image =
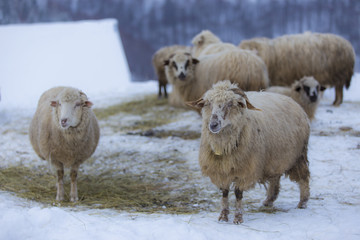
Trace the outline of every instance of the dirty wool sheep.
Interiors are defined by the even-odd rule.
[[[71,184],[70,201],[74,202],[78,200],[77,185],[76,180],[79,166],[92,155],[96,148],[99,140],[99,126],[95,115],[91,109],[92,104],[84,93],[74,88],[68,87],[56,87],[48,90],[42,94],[38,103],[37,109],[30,125],[29,134],[31,143],[35,151],[41,159],[49,161],[56,168],[57,174],[57,191],[56,200],[60,201],[64,200],[64,189],[63,185],[64,167],[70,167]]]
[[[313,120],[318,105],[320,101],[321,93],[323,91],[326,89],[325,87],[320,85],[317,80],[312,77],[304,77],[298,81],[294,82],[291,87],[273,86],[265,90],[269,92],[273,92],[285,95],[290,97],[298,103],[304,110],[307,114],[310,120]]]
[[[201,57],[199,59],[191,57],[191,54],[183,51],[178,51],[165,62],[165,70],[167,78],[173,86],[173,90],[170,96],[169,101],[171,105],[184,107],[186,101],[193,101],[200,98],[213,84],[222,79],[228,79],[232,82],[236,83],[242,88],[246,90],[252,90],[256,91],[267,88],[269,84],[269,80],[265,63],[261,59],[250,51],[241,50],[235,51],[226,51]]]
[[[217,36],[210,31],[208,30],[203,30],[192,39],[193,48],[192,51],[192,55],[195,57],[200,57],[206,55],[217,53],[228,50],[231,51],[236,51],[237,47],[234,45],[230,43],[225,43],[220,40]]]
[[[310,129],[308,117],[301,107],[289,97],[277,94],[264,92],[244,92],[234,84],[229,81],[223,81],[214,85],[212,89],[206,92],[201,99],[188,103],[191,106],[202,109],[202,116],[203,120],[202,127],[201,143],[199,153],[199,162],[203,174],[209,177],[214,184],[222,190],[222,209],[219,220],[228,221],[229,208],[228,197],[230,187],[233,183],[235,188],[236,208],[234,223],[238,224],[243,222],[242,203],[243,191],[250,189],[257,183],[268,183],[267,197],[263,204],[271,207],[279,194],[280,182],[280,177],[285,174],[298,183],[300,188],[300,201],[297,208],[305,208],[309,197],[309,179],[310,175],[308,167],[307,150]]]
[[[167,98],[167,89],[166,89],[168,81],[167,81],[165,73],[164,61],[168,59],[170,56],[172,54],[179,50],[191,51],[191,48],[186,46],[178,45],[172,45],[174,46],[169,46],[163,47],[158,50],[153,54],[152,58],[152,62],[154,69],[155,72],[158,78],[158,82],[159,86],[158,95],[159,98],[162,97],[162,88],[164,92],[164,97]]]
[[[290,86],[296,80],[304,76],[313,76],[321,85],[335,87],[335,91],[336,95],[333,104],[337,106],[341,104],[343,100],[343,87],[349,88],[352,76],[354,72],[355,56],[354,50],[350,42],[339,36],[332,34],[324,34],[307,32],[303,34],[287,35],[273,39],[257,38],[242,41],[238,47],[245,49],[257,50],[258,54],[264,61],[267,64],[271,85]]]

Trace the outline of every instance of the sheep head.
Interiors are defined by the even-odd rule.
[[[192,57],[190,53],[183,51],[178,51],[170,56],[169,59],[164,61],[166,75],[168,80],[173,84],[179,84],[181,85],[186,84],[191,80],[193,79],[194,69],[195,65],[199,63],[198,59]]]
[[[228,126],[231,126],[233,122],[239,122],[239,115],[243,114],[247,110],[259,110],[252,105],[246,95],[236,84],[232,84],[229,80],[225,80],[213,85],[212,89],[208,90],[201,99],[192,102],[188,102],[187,105],[196,109],[201,109],[202,113],[203,119],[207,125],[210,132],[216,134]]]
[[[92,102],[88,101],[87,96],[82,92],[74,88],[67,88],[62,91],[57,97],[57,98],[50,102],[50,106],[54,108],[53,112],[55,115],[55,120],[59,123],[59,127],[64,130],[73,127],[77,127],[81,122],[84,109],[91,108]]]
[[[320,85],[317,80],[313,77],[303,77],[303,78],[298,81],[297,81],[292,85],[292,89],[299,94],[299,97],[305,102],[310,103],[314,103],[318,102],[319,97],[320,93],[324,91],[326,88]]]
[[[192,39],[192,44],[197,47],[198,47],[210,44],[222,42],[221,41],[216,35],[214,35],[211,31],[207,30],[203,30]]]

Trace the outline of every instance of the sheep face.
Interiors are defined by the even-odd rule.
[[[65,130],[71,127],[73,128],[78,126],[81,121],[84,108],[90,108],[93,104],[89,101],[87,101],[86,95],[80,91],[74,89],[71,93],[67,92],[66,95],[60,93],[58,100],[53,101],[52,100],[50,104],[54,109],[53,113],[55,114],[55,118],[59,125],[61,129]]]
[[[325,87],[321,86],[320,85],[317,80],[316,80],[312,77],[305,77],[300,80],[301,81],[296,81],[293,86],[293,89],[300,94],[301,99],[305,102],[311,104],[309,103],[314,103],[318,102],[319,96],[320,93],[326,89]]]
[[[195,65],[200,61],[195,58],[192,58],[191,54],[190,54],[186,52],[179,52],[170,56],[170,58],[164,62],[165,68],[166,73],[168,77],[168,80],[173,84],[179,84],[181,85],[186,84],[191,80],[193,79],[194,69]]]
[[[249,101],[247,97],[243,91],[234,84],[232,84],[227,80],[218,83],[214,85],[212,89],[205,93],[204,97],[196,101],[188,103],[189,106],[199,109],[202,109],[202,113],[203,119],[207,125],[208,129],[211,133],[216,134],[220,133],[221,131],[234,123],[238,123],[245,110],[246,109],[257,110]]]

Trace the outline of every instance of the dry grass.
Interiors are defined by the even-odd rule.
[[[79,202],[75,203],[70,203],[68,195],[64,198],[68,200],[59,203],[62,206],[68,207],[75,206],[82,206],[93,209],[113,209],[131,212],[153,213],[157,212],[162,213],[190,214],[196,213],[201,210],[208,210],[208,205],[194,197],[200,189],[194,189],[186,191],[178,191],[175,185],[161,182],[161,179],[154,179],[148,178],[142,175],[122,174],[110,170],[96,175],[82,175],[78,178]],[[54,175],[48,170],[43,167],[32,169],[18,166],[16,167],[4,168],[0,169],[0,189],[5,191],[14,192],[17,196],[49,205],[57,204],[55,201],[56,189],[55,185],[56,179]],[[69,194],[69,181],[65,181],[65,193]]]
[[[175,121],[179,118],[180,114],[184,113],[187,110],[179,108],[176,108],[169,106],[167,99],[158,99],[156,95],[149,95],[141,99],[123,103],[115,105],[105,108],[95,108],[94,112],[99,120],[102,122],[106,122],[102,125],[105,127],[109,127],[118,132],[137,131],[146,131],[156,127],[171,123]],[[130,123],[126,124],[126,118],[130,116],[134,116],[138,119],[134,120],[131,120]],[[116,117],[116,122],[107,120],[111,117]],[[120,121],[123,124],[119,124]]]

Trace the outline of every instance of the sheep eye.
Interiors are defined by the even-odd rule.
[[[189,65],[189,60],[187,60],[185,64],[185,69],[187,69]]]
[[[76,103],[75,107],[80,107],[81,105],[81,103]]]
[[[231,108],[233,106],[233,102],[229,102],[227,105],[228,108]]]
[[[304,91],[308,94],[309,94],[309,92],[310,88],[307,86],[303,86]]]
[[[175,62],[173,62],[172,65],[177,71],[178,69],[178,68]]]

